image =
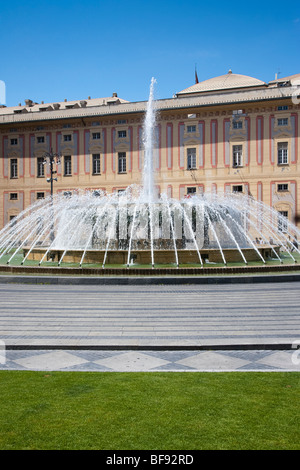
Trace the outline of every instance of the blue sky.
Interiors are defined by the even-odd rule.
[[[266,2],[220,1],[141,0],[79,1],[56,0],[24,1],[15,0],[11,2],[0,0],[0,26],[1,48],[0,79],[6,83],[6,104],[11,107],[30,99],[39,102],[49,102],[111,96],[116,91],[120,97],[132,101],[147,100],[151,78],[156,77],[156,99],[167,98],[194,83],[195,65],[197,69],[199,81],[227,73],[230,68],[233,72],[252,76],[268,82],[274,78],[277,72],[282,77],[300,72],[299,48],[300,40],[300,1],[285,3],[281,1]]]

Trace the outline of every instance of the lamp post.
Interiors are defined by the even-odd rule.
[[[54,223],[53,202],[53,181],[57,181],[57,177],[53,178],[55,177],[53,175],[57,174],[57,172],[54,168],[54,164],[60,164],[61,162],[61,155],[58,153],[53,153],[52,147],[50,151],[51,152],[46,152],[43,157],[44,159],[44,164],[46,164],[49,160],[50,168],[50,178],[47,178],[47,182],[50,182],[51,203],[52,209],[52,222],[51,226],[50,239],[52,243],[54,239]]]
[[[44,164],[46,164],[48,160],[49,161],[50,167],[50,178],[47,178],[47,182],[50,182],[50,185],[51,199],[53,199],[53,181],[57,181],[57,179],[52,176],[58,172],[54,169],[54,164],[60,164],[61,162],[61,157],[60,153],[53,153],[52,147],[50,151],[51,152],[46,152],[43,157],[44,157]]]

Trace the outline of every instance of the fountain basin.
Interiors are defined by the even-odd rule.
[[[128,258],[128,250],[108,250],[107,253],[103,250],[87,250],[84,259],[84,264],[103,264],[106,255],[106,264],[111,265],[126,265]],[[63,263],[71,263],[80,264],[82,257],[83,251],[79,249],[75,249],[67,251],[57,249],[49,250],[44,261],[52,261],[58,264],[64,254]],[[179,265],[192,264],[201,264],[197,250],[187,249],[179,249],[177,252]],[[151,250],[133,250],[130,254],[130,264],[137,265],[151,265],[152,261],[152,257]],[[156,250],[154,256],[155,264],[160,265],[166,264],[167,265],[176,264],[176,259],[174,255],[174,250]],[[215,249],[201,249],[200,253],[203,263],[224,263],[222,256],[219,250]],[[223,254],[227,263],[236,262],[244,262],[239,251],[233,248],[224,248]],[[257,248],[264,260],[271,259],[274,255],[273,249],[279,254],[280,246],[263,245]],[[252,248],[245,248],[241,250],[247,262],[258,261],[262,261],[256,250]],[[39,247],[31,250],[27,258],[28,260],[37,261],[41,261],[45,254],[46,248]],[[30,248],[26,247],[22,250],[25,258]]]
[[[155,108],[153,101],[153,85],[156,80],[152,79],[149,100],[144,124],[143,155],[144,160],[142,185],[132,185],[120,194],[89,190],[76,192],[70,197],[59,194],[37,202],[18,215],[12,224],[7,224],[0,233],[0,258],[7,259],[6,264],[14,263],[23,252],[22,266],[28,260],[37,261],[40,266],[45,262],[77,264],[81,265],[119,266],[150,266],[171,265],[175,266],[194,265],[201,267],[209,263],[221,264],[259,262],[266,264],[266,260],[276,259],[281,264],[286,256],[296,263],[300,253],[298,242],[300,238],[300,230],[283,215],[247,194],[206,192],[177,200],[164,193],[158,194],[155,185],[155,171],[153,166],[154,150],[158,144],[156,131]]]

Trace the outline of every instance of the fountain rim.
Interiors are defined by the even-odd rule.
[[[179,269],[175,267],[157,268],[139,268],[135,267],[125,268],[109,268],[65,267],[51,266],[47,267],[39,266],[16,266],[0,265],[0,283],[29,283],[38,284],[42,283],[59,284],[74,284],[78,283],[87,284],[105,284],[110,283],[122,285],[123,284],[146,284],[150,283],[169,284],[174,284],[189,283],[187,284],[232,283],[281,282],[291,282],[296,281],[300,282],[300,264],[291,265],[266,265],[258,264],[254,266],[228,266],[196,268],[183,267]]]

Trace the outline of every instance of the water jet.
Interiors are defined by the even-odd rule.
[[[7,225],[0,231],[0,258],[9,264],[15,260],[18,254],[24,255],[20,264],[25,265],[27,261],[37,261],[39,267],[44,263],[57,263],[58,267],[65,263],[75,263],[80,266],[94,264],[102,266],[120,265],[128,269],[132,267],[169,265],[178,268],[183,265],[195,265],[202,268],[213,263],[221,263],[224,267],[231,263],[241,263],[258,262],[263,264],[274,259],[281,263],[283,254],[293,262],[297,261],[293,253],[300,254],[297,241],[300,234],[298,228],[273,209],[245,194],[227,193],[203,193],[179,200],[169,197],[165,194],[155,195],[155,172],[153,166],[153,149],[155,145],[156,109],[154,97],[155,80],[152,78],[144,126],[144,163],[141,185],[131,185],[121,194],[106,194],[99,189],[95,198],[94,191],[83,191],[68,197],[58,194],[37,202],[18,215],[14,220],[14,225]]]

